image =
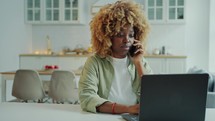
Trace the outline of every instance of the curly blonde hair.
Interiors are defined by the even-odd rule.
[[[149,30],[149,25],[143,11],[141,6],[133,1],[131,0],[120,0],[115,3],[111,4],[108,4],[102,7],[99,12],[95,15],[90,23],[91,37],[91,42],[93,50],[96,53],[102,57],[105,57],[112,54],[111,46],[112,46],[111,38],[115,35],[120,32],[120,29],[126,25],[130,25],[133,26],[134,30],[134,38],[140,41],[144,44]]]

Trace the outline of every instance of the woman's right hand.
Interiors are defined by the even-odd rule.
[[[136,105],[132,105],[128,107],[128,113],[133,114],[138,114],[139,113],[140,105],[141,104],[134,104]]]

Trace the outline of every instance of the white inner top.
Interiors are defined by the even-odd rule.
[[[114,69],[114,73],[115,77],[113,78],[112,85],[110,91],[110,93],[108,99],[112,101],[120,104],[131,105],[136,104],[137,99],[136,96],[132,90],[132,83],[131,76],[129,72],[127,67],[128,63],[128,58],[126,57],[122,59],[112,57],[113,59],[113,64],[112,62]]]

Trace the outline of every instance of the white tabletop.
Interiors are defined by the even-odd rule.
[[[82,111],[79,105],[63,104],[54,104],[24,103],[8,103],[4,102],[6,103],[0,103],[0,120],[3,121],[124,121],[126,120],[122,119],[120,115],[102,114],[100,113],[96,114]],[[204,121],[215,121],[215,109],[207,109],[206,112],[206,120]]]
[[[0,103],[0,121],[124,121],[121,117],[120,115],[102,114],[96,114],[82,111],[79,105],[65,104],[51,104],[31,103],[8,103],[4,102],[6,103]]]

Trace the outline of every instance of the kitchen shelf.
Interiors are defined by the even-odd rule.
[[[91,54],[85,54],[83,55],[79,54],[81,55],[75,54],[21,54],[18,56],[29,56],[42,57],[87,57],[93,55]]]
[[[41,57],[39,56],[43,57],[41,56],[46,57],[88,57],[92,55],[93,54],[85,54],[81,55],[75,54],[20,54],[20,56],[32,56]],[[144,55],[145,58],[187,58],[187,56],[183,55]]]
[[[58,65],[60,69],[71,70],[75,70],[83,66],[85,63],[88,57],[92,55],[92,54],[81,55],[73,54],[69,54],[63,55],[55,54],[51,55],[45,54],[20,54],[19,58],[20,62],[20,68],[21,68],[27,69],[26,68],[41,70],[46,65]],[[186,69],[186,60],[187,56],[181,55],[144,55],[145,58],[148,62],[152,69],[155,74],[166,73],[185,73]]]

